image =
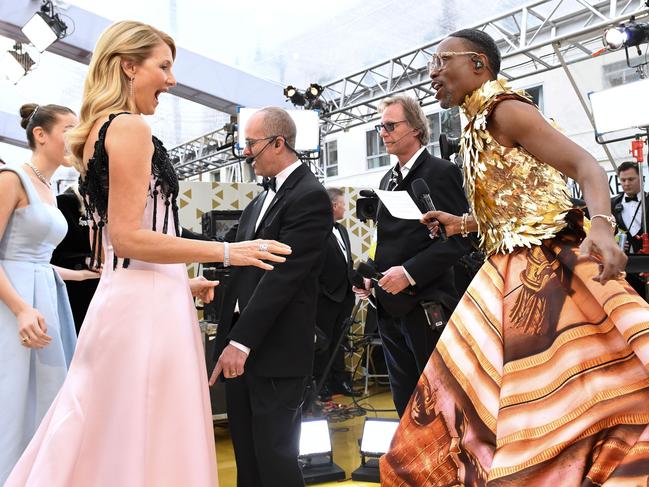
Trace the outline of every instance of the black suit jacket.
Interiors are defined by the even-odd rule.
[[[295,377],[311,375],[314,346],[315,318],[319,276],[323,260],[324,242],[331,231],[332,211],[330,200],[323,186],[306,166],[302,165],[295,170],[282,185],[256,230],[254,229],[266,192],[261,193],[244,209],[237,228],[235,242],[257,238],[278,240],[291,246],[293,252],[284,263],[276,264],[273,271],[265,271],[256,267],[238,267],[233,269],[232,279],[226,291],[223,322],[219,327],[215,352],[217,358],[230,339],[236,341],[252,349],[245,365],[246,372],[262,376],[279,377]],[[233,326],[232,317],[237,299],[241,315]]]
[[[343,302],[348,293],[351,292],[351,285],[352,259],[349,236],[346,228],[342,225],[338,223],[334,223],[334,227],[338,229],[341,235],[346,248],[347,260],[345,257],[336,237],[332,230],[329,234],[325,243],[325,254],[323,267],[319,281],[321,293],[332,301],[339,303]]]
[[[386,293],[377,287],[377,297],[380,304],[387,313],[394,317],[404,316],[422,301],[435,301],[441,303],[448,310],[453,310],[459,299],[454,284],[453,266],[469,247],[468,240],[457,236],[451,237],[445,242],[430,239],[427,227],[416,220],[398,219],[392,216],[383,205],[379,205],[377,212],[377,246],[374,260],[378,271],[383,272],[391,267],[403,265],[417,285],[410,289],[415,293],[411,296],[401,293],[394,295]],[[463,190],[461,173],[458,167],[452,163],[433,156],[425,149],[417,159],[410,170],[396,190],[407,190],[412,197],[411,183],[421,177],[428,185],[433,202],[438,210],[458,215],[468,211],[468,204]],[[391,173],[391,168],[381,180],[380,189],[387,189]]]
[[[89,227],[80,225],[81,211],[81,204],[77,197],[72,190],[68,190],[56,197],[58,209],[62,212],[68,224],[68,230],[64,238],[55,249],[51,260],[52,264],[62,267],[75,270],[87,269],[86,258],[90,258],[91,252],[89,234]]]

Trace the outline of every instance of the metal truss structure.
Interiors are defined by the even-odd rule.
[[[634,17],[638,20],[649,15],[648,0],[538,0],[527,5],[474,26],[490,34],[497,42],[502,54],[501,76],[513,80],[540,73],[591,58],[602,49],[601,37],[607,27],[617,25]],[[424,107],[436,103],[430,84],[426,64],[442,38],[404,54],[327,84],[321,96],[327,108],[321,118],[321,132],[324,136],[367,123],[377,118],[377,104],[384,97],[405,92],[416,97]],[[172,156],[182,178],[238,164],[240,168],[229,170],[228,177],[241,178],[244,173],[240,161],[232,156],[230,147],[214,151],[209,148],[225,147],[225,134],[221,131],[215,131],[173,149]],[[321,178],[321,171],[319,167],[313,170]]]
[[[232,135],[228,133],[225,128],[220,128],[169,150],[169,155],[174,166],[178,174],[179,178],[184,179],[201,173],[214,171],[238,162],[238,159],[232,155]]]
[[[472,27],[485,31],[497,41],[503,57],[500,76],[512,80],[562,67],[560,60],[555,53],[554,46],[558,47],[566,63],[570,64],[590,58],[602,48],[601,38],[605,28],[628,20],[633,16],[639,18],[648,15],[647,2],[642,0],[602,1],[578,0],[539,0]],[[324,125],[323,130],[325,134],[339,132],[368,122],[377,118],[377,104],[383,98],[394,94],[406,92],[417,98],[422,106],[436,103],[430,84],[426,63],[443,37],[427,45],[325,85],[322,97],[327,107],[327,113],[322,117]]]

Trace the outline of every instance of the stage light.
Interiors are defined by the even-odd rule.
[[[307,100],[314,100],[318,98],[320,96],[324,89],[322,86],[316,83],[312,83],[306,91],[305,89],[305,96]]]
[[[40,11],[35,13],[22,29],[22,31],[39,52],[43,52],[54,42],[65,37],[67,33],[67,26],[54,11],[54,6],[50,0],[45,0]]]
[[[4,75],[9,81],[15,84],[24,76],[29,72],[35,63],[29,54],[23,51],[23,47],[21,43],[16,43],[12,50],[5,51],[0,59],[0,74]]]
[[[337,465],[333,461],[333,455],[330,435],[327,419],[319,419],[302,420],[299,453],[299,460],[305,483],[310,484],[341,480],[345,479],[345,472]]]
[[[649,89],[649,78],[589,94],[596,130],[596,137],[608,133],[622,130],[649,126]]]
[[[603,38],[603,43],[606,48],[612,50],[617,50],[623,47],[626,39],[626,35],[623,28],[617,27],[606,29]]]
[[[644,43],[649,42],[649,25],[645,23],[637,23],[632,21],[625,25],[610,28],[605,31],[603,38],[603,43],[606,48],[612,50],[616,50],[625,47],[637,46]]]
[[[352,479],[357,481],[380,482],[379,469],[379,457],[386,453],[389,449],[393,437],[399,423],[399,419],[375,418],[366,418],[365,420],[361,442],[361,466],[352,473]]]
[[[284,95],[296,106],[304,106],[306,102],[305,96],[298,89],[291,85],[288,85],[284,90]]]

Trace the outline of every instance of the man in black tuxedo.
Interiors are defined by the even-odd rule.
[[[355,301],[355,296],[352,290],[351,276],[353,261],[351,251],[351,244],[347,230],[339,221],[343,219],[346,206],[344,192],[338,188],[331,188],[327,190],[332,206],[334,223],[325,243],[325,257],[323,269],[319,277],[319,291],[316,320],[316,324],[328,339],[326,349],[316,352],[314,360],[314,376],[317,382],[321,379],[327,364],[331,357],[335,354],[335,358],[331,369],[320,393],[321,399],[329,399],[332,393],[339,393],[347,395],[355,395],[348,375],[345,371],[344,356],[342,348],[336,350],[336,346],[342,334],[347,331],[346,325]]]
[[[226,384],[227,411],[237,466],[237,486],[242,487],[292,487],[304,485],[298,459],[302,401],[307,380],[311,377],[314,348],[315,320],[318,281],[323,259],[323,242],[331,231],[332,209],[325,189],[307,167],[298,160],[294,150],[296,127],[288,113],[280,108],[269,107],[260,110],[251,117],[246,126],[246,146],[244,153],[252,162],[256,174],[270,178],[269,187],[254,199],[243,212],[236,230],[235,242],[257,238],[278,240],[290,246],[293,251],[286,261],[270,271],[249,267],[234,268],[225,301],[224,319],[217,332],[216,354],[219,358],[211,378],[211,384],[222,371]]]
[[[376,288],[378,322],[394,401],[398,414],[402,415],[443,328],[429,324],[423,305],[433,304],[432,309],[441,311],[447,320],[459,299],[454,283],[453,266],[468,249],[468,244],[458,237],[451,237],[445,243],[439,240],[431,241],[427,229],[417,220],[404,220],[393,217],[382,204],[377,211],[377,239],[374,260],[377,270],[384,273]],[[463,190],[460,169],[450,162],[431,156],[425,147],[429,139],[429,130],[426,118],[417,101],[411,97],[399,95],[382,101],[380,107],[382,111],[381,123],[377,128],[388,152],[396,156],[399,162],[384,175],[379,186],[384,190],[408,191],[412,197],[411,183],[420,177],[428,184],[431,198],[437,209],[460,215],[469,209]],[[370,282],[365,280],[366,290],[354,289],[361,297],[367,296]]]
[[[641,188],[641,184],[638,164],[633,161],[627,161],[620,164],[617,169],[618,176],[623,192],[611,198],[611,209],[616,221],[619,230],[626,233],[626,243],[624,247],[625,253],[630,254],[638,253],[642,246],[642,241],[637,237],[643,233],[642,222]],[[639,295],[646,299],[645,285],[640,275],[628,273],[626,279]]]

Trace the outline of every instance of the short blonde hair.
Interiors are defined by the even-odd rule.
[[[400,104],[403,108],[406,120],[414,129],[419,131],[418,138],[422,145],[426,146],[430,138],[430,131],[428,121],[419,103],[415,98],[405,95],[400,94],[382,99],[379,104],[378,110],[380,114],[389,106],[395,104]]]
[[[67,137],[75,167],[83,175],[86,171],[83,155],[84,146],[91,129],[98,120],[112,113],[123,111],[136,111],[129,93],[129,79],[121,65],[122,59],[140,64],[150,57],[153,50],[162,43],[166,44],[171,50],[174,60],[176,55],[175,41],[167,34],[145,23],[134,21],[120,21],[111,25],[101,34],[94,51],[85,81],[82,105],[78,125],[67,133]]]

